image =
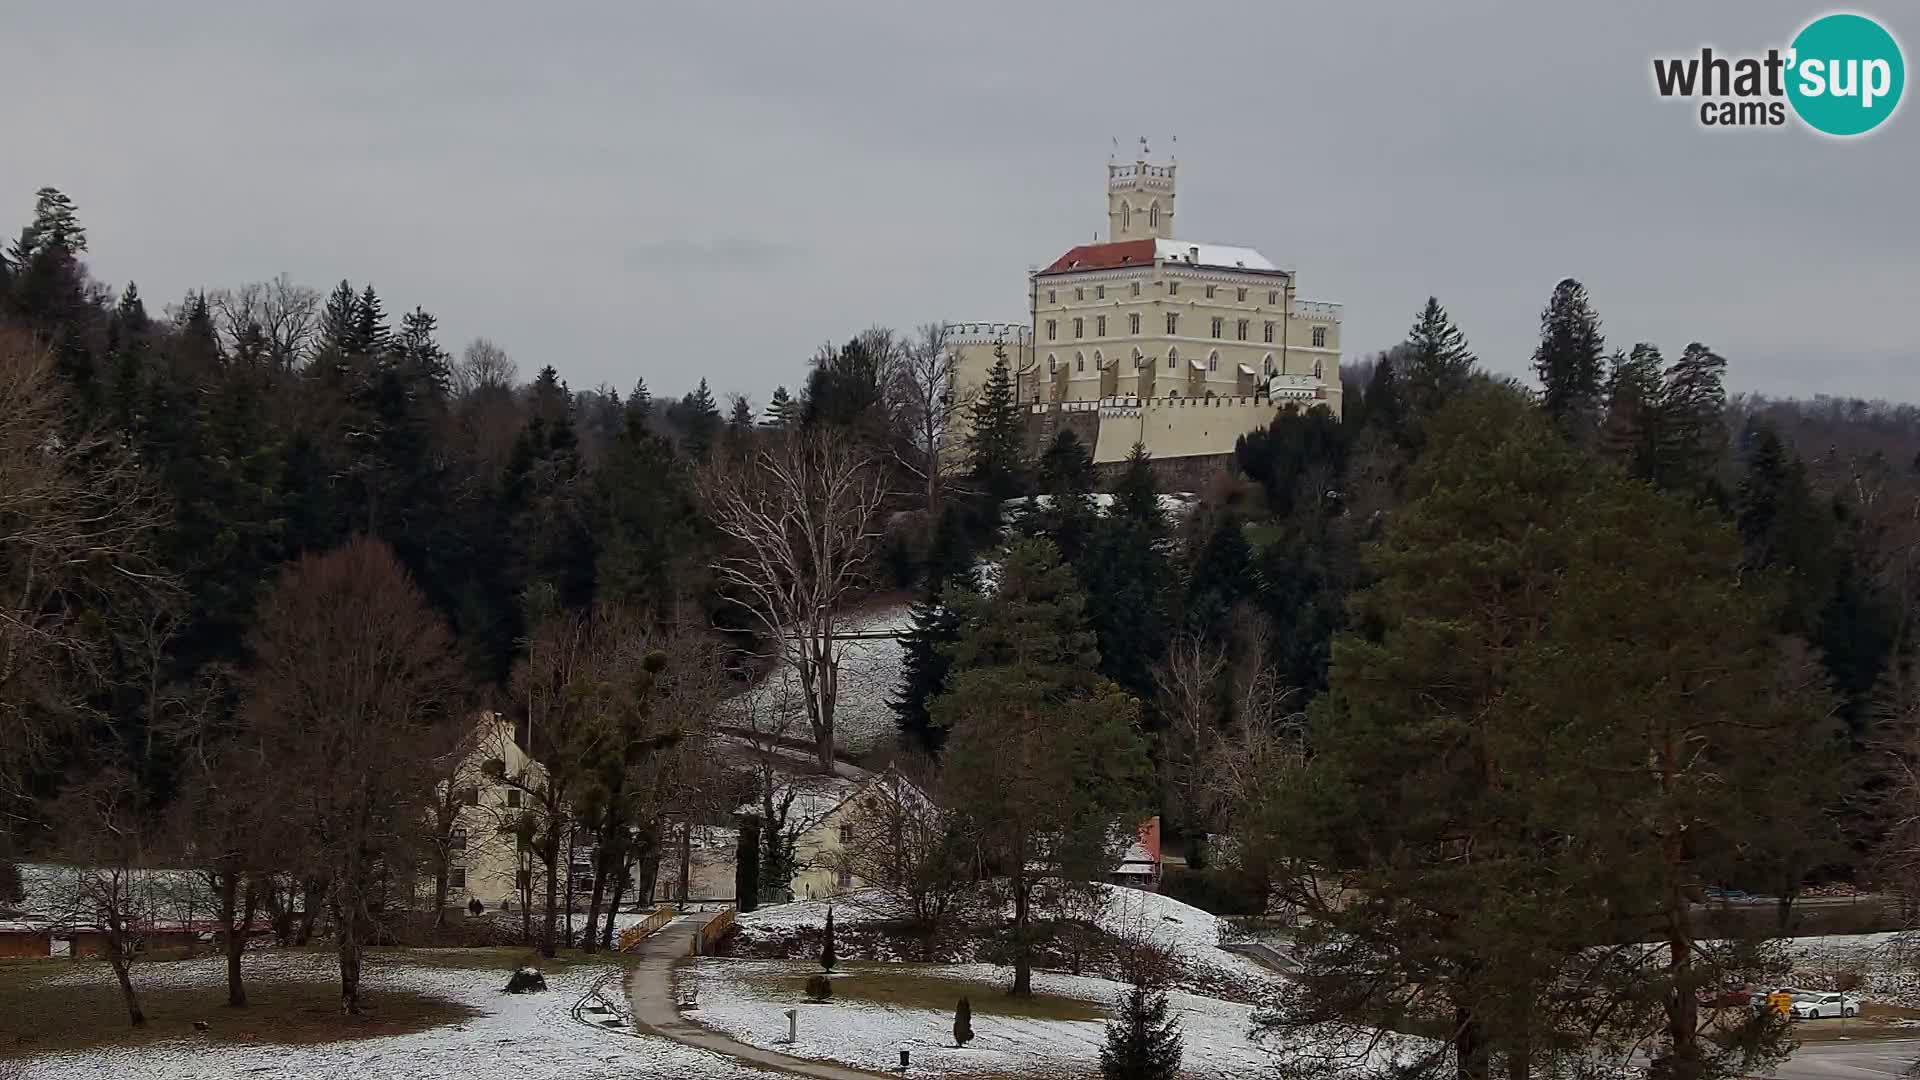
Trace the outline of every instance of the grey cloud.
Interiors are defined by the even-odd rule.
[[[877,323],[1023,318],[1026,272],[1103,227],[1102,172],[1112,137],[1179,135],[1182,235],[1253,246],[1299,271],[1305,295],[1344,302],[1349,355],[1390,347],[1429,292],[1449,305],[1489,367],[1524,372],[1542,302],[1559,276],[1586,280],[1614,343],[1709,341],[1731,358],[1734,387],[1778,394],[1842,391],[1920,400],[1920,335],[1906,314],[1920,285],[1920,220],[1909,193],[1920,168],[1920,116],[1909,101],[1887,131],[1852,145],[1790,131],[1705,133],[1682,105],[1653,97],[1648,59],[1699,48],[1764,49],[1825,8],[1801,1],[1685,6],[1648,0],[1573,6],[1497,0],[1330,5],[1241,0],[1182,6],[1140,2],[912,4],[827,0],[684,4],[589,1],[547,6],[492,0],[287,6],[220,0],[171,7],[124,0],[75,0],[15,7],[0,18],[13,84],[35,89],[0,121],[0,227],[18,227],[39,184],[61,185],[81,204],[98,276],[160,297],[287,272],[307,282],[373,281],[396,311],[420,303],[438,314],[451,344],[482,333],[504,344],[527,371],[553,362],[575,386],[646,380],[663,393],[686,390],[701,376],[762,401],[776,383],[795,384],[814,345]],[[1887,4],[1880,13],[1914,48],[1920,16]]]

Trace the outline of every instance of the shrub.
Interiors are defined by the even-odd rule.
[[[814,1001],[823,1001],[830,1000],[832,996],[832,986],[831,981],[825,974],[814,974],[808,978],[805,987],[805,992],[808,998]]]
[[[837,961],[837,956],[835,948],[834,917],[833,909],[829,906],[825,927],[824,941],[819,961],[824,970],[831,972]]]
[[[962,1047],[974,1037],[970,1022],[971,1016],[970,1002],[964,994],[959,1000],[956,1010],[953,1028],[954,1039],[956,1047]]]

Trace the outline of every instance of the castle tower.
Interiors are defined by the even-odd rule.
[[[1139,156],[1133,164],[1108,163],[1109,242],[1155,239],[1171,239],[1175,196],[1175,165],[1171,160],[1165,165],[1150,164],[1146,159],[1148,150],[1143,138]]]

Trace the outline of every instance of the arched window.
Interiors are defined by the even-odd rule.
[[[1271,376],[1275,373],[1274,360],[1271,354],[1267,354],[1264,358],[1263,365],[1264,372],[1267,376]]]
[[[1050,355],[1048,361],[1048,369],[1050,375],[1055,373],[1057,369],[1057,362],[1056,358]]]
[[[1075,357],[1075,371],[1085,371],[1085,361],[1083,353],[1076,352]]]
[[[1157,201],[1150,205],[1149,214],[1149,223],[1151,228],[1157,230],[1159,226],[1159,209]]]
[[[1316,379],[1323,377],[1323,365],[1321,360],[1315,359],[1313,367],[1313,374]]]
[[[1170,348],[1169,352],[1168,361],[1169,370],[1173,370],[1177,368],[1178,360],[1177,348]]]
[[[1131,210],[1130,206],[1127,202],[1123,201],[1121,209],[1122,225],[1123,231],[1130,229]]]
[[[1219,356],[1217,351],[1210,353],[1208,360],[1208,364],[1207,371],[1213,372],[1218,370]]]

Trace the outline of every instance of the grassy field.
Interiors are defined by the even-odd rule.
[[[1868,1003],[1859,1017],[1848,1019],[1831,1019],[1796,1021],[1793,1028],[1794,1038],[1803,1043],[1820,1043],[1840,1041],[1890,1039],[1910,1039],[1920,1036],[1920,1027],[1913,1023],[1920,1020],[1920,1010]]]
[[[223,1043],[301,1045],[405,1034],[459,1022],[477,1014],[468,1007],[415,991],[370,989],[362,995],[364,1013],[349,1017],[340,1010],[338,982],[314,978],[251,979],[247,985],[249,1008],[240,1010],[226,1008],[224,985],[142,984],[143,969],[135,967],[135,983],[147,1022],[143,1028],[132,1028],[110,970],[103,962],[36,961],[0,965],[0,1058],[29,1057],[55,1050],[75,1050],[106,1046],[129,1047],[190,1037]],[[209,1030],[197,1033],[194,1023],[205,1022]]]
[[[839,966],[832,979],[835,1000],[861,1001],[891,1007],[952,1012],[960,996],[967,996],[974,1015],[1057,1020],[1105,1020],[1110,1013],[1101,1004],[1039,993],[1025,999],[1008,996],[1005,983],[990,984],[927,973],[899,964],[852,963]],[[746,982],[771,996],[805,1000],[804,985],[814,970],[753,976]]]

